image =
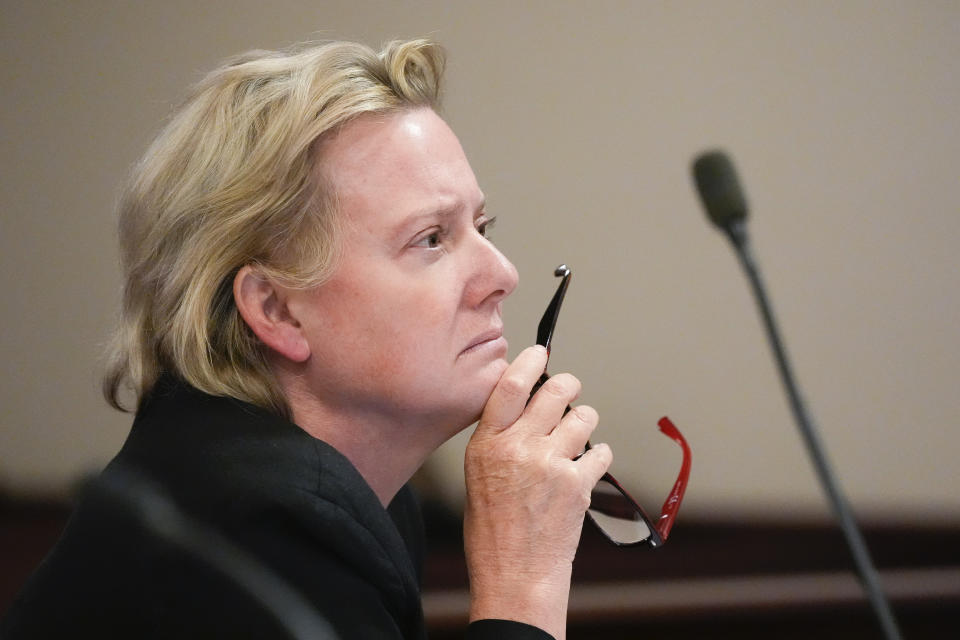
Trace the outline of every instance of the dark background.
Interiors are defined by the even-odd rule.
[[[794,523],[687,521],[681,515],[667,545],[659,549],[614,547],[586,524],[575,565],[567,638],[776,638],[780,639],[839,638],[853,639],[881,637],[870,612],[851,575],[851,564],[841,533],[831,526]],[[960,529],[928,526],[868,527],[865,535],[906,639],[956,639],[960,616]],[[424,572],[425,609],[433,640],[460,638],[467,622],[467,583],[459,518],[439,504],[425,504],[429,551]],[[20,586],[55,541],[70,514],[69,502],[18,501],[0,498],[0,611],[5,611]]]

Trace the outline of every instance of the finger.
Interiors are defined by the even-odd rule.
[[[594,445],[577,460],[576,464],[580,466],[581,476],[587,484],[591,491],[607,471],[611,465],[613,458],[612,451],[608,445],[604,443],[599,443]]]
[[[581,388],[580,381],[571,374],[563,373],[549,378],[531,398],[523,417],[522,423],[529,432],[543,435],[550,434],[559,423],[568,407],[579,395]]]
[[[495,387],[483,411],[477,430],[501,431],[514,424],[523,413],[532,388],[545,369],[548,355],[544,347],[536,345],[523,350],[508,367]]]
[[[560,423],[553,431],[550,436],[559,455],[572,460],[583,452],[586,444],[599,422],[599,416],[593,408],[585,405],[581,405],[574,408],[564,416]]]

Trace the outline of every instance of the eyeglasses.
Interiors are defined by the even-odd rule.
[[[679,444],[683,453],[681,468],[676,481],[661,509],[660,516],[655,525],[642,508],[610,473],[605,473],[593,490],[587,514],[596,527],[613,543],[620,546],[630,546],[645,543],[655,548],[662,546],[667,540],[683,498],[688,480],[691,462],[690,448],[680,432],[666,416],[658,421],[660,431]],[[546,347],[549,359],[552,337],[562,303],[571,278],[571,270],[565,265],[560,265],[553,274],[562,279],[538,326],[537,344]],[[531,396],[550,378],[546,370],[532,389]],[[588,441],[585,449],[591,448]]]

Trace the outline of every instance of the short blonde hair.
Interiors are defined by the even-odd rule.
[[[303,45],[285,52],[254,51],[232,59],[203,79],[167,124],[135,168],[120,203],[119,237],[124,286],[119,322],[110,343],[103,385],[105,398],[115,408],[127,410],[119,396],[125,386],[132,388],[139,406],[162,373],[171,373],[206,393],[241,399],[290,417],[288,405],[267,363],[263,346],[241,319],[233,298],[233,280],[240,267],[252,263],[267,277],[289,286],[314,287],[328,277],[337,262],[336,195],[316,169],[318,140],[360,114],[427,106],[438,110],[444,55],[440,46],[425,40],[389,42],[379,53],[361,44],[342,42]]]

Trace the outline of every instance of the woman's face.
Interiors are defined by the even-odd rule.
[[[340,237],[342,257],[331,279],[315,289],[295,293],[289,302],[311,348],[305,368],[309,389],[321,402],[351,411],[389,417],[400,424],[439,421],[447,431],[442,440],[475,420],[506,366],[507,343],[502,335],[502,301],[517,287],[517,269],[483,235],[489,218],[484,207],[484,198],[458,140],[448,126],[431,109],[421,108],[393,114],[364,115],[348,124],[335,136],[322,144],[319,169],[335,188],[343,227]]]

